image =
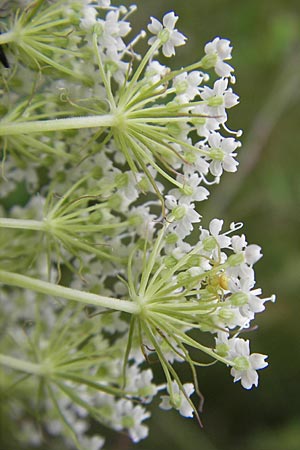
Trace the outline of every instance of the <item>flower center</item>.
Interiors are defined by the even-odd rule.
[[[162,44],[164,44],[169,40],[170,34],[169,30],[168,29],[165,29],[161,30],[158,34],[158,38]]]
[[[208,105],[209,106],[214,107],[223,105],[224,101],[223,96],[215,96],[210,98],[209,98],[207,103]]]
[[[234,368],[239,371],[242,371],[247,370],[250,368],[250,364],[248,360],[245,356],[242,356],[234,358],[233,363],[234,361]]]

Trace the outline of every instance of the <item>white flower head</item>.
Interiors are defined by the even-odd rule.
[[[172,11],[164,15],[163,19],[163,23],[159,22],[155,17],[151,17],[151,22],[148,26],[148,30],[156,36],[154,36],[148,40],[148,44],[151,45],[158,39],[162,45],[162,51],[165,57],[170,57],[175,54],[175,47],[185,45],[186,37],[176,29],[174,29],[176,23],[179,17],[175,15],[173,11]]]

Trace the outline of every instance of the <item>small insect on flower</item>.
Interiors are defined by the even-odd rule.
[[[219,275],[218,279],[218,283],[220,287],[224,290],[228,290],[228,279],[226,275],[224,274],[220,274],[222,275]]]

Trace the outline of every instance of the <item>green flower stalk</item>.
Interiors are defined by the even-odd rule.
[[[121,300],[106,298],[97,295],[81,292],[16,274],[0,271],[0,281],[12,286],[31,289],[40,293],[57,296],[82,303],[123,311],[132,314],[131,327],[126,354],[129,358],[133,338],[136,328],[141,349],[145,347],[144,339],[149,342],[158,356],[165,373],[171,398],[174,403],[172,382],[176,381],[180,389],[184,394],[184,389],[177,374],[165,355],[161,348],[163,342],[167,345],[168,351],[189,362],[195,377],[195,366],[204,364],[192,360],[185,346],[197,349],[216,360],[241,370],[241,358],[246,364],[245,369],[249,368],[246,357],[236,357],[232,360],[223,356],[219,349],[210,348],[202,344],[186,333],[191,330],[209,331],[215,333],[222,332],[235,316],[231,305],[237,306],[236,293],[229,295],[229,274],[231,269],[245,264],[247,258],[242,254],[232,254],[224,263],[220,261],[221,248],[215,237],[206,238],[198,245],[178,261],[170,265],[168,257],[161,259],[161,254],[166,243],[166,231],[164,227],[159,233],[153,249],[149,255],[145,249],[142,258],[140,278],[133,274],[133,260],[136,249],[132,251],[128,261],[128,275],[127,280],[129,296],[129,300]],[[197,270],[201,260],[206,260],[210,266],[209,270]],[[188,399],[196,415],[200,421],[197,411],[192,402]],[[244,301],[237,303],[241,306],[245,305]],[[218,324],[219,320],[223,320],[223,325]],[[209,250],[211,257],[206,254]]]
[[[57,202],[53,204],[54,194],[49,196],[44,207],[44,216],[41,220],[14,218],[0,218],[0,228],[37,231],[43,233],[45,239],[39,244],[47,253],[49,271],[53,257],[53,251],[56,255],[57,269],[63,263],[72,270],[74,270],[61,246],[68,252],[81,260],[82,252],[91,255],[114,262],[122,263],[122,258],[114,252],[109,239],[118,233],[134,226],[138,218],[133,216],[127,220],[120,220],[120,217],[112,215],[112,207],[115,202],[112,192],[117,187],[117,183],[111,183],[111,186],[106,185],[94,192],[86,193],[87,176],[75,183]],[[100,241],[96,241],[100,235]],[[105,240],[101,241],[105,235]]]
[[[242,223],[233,223],[224,232],[222,219],[212,219],[207,229],[202,226],[199,202],[208,199],[210,185],[220,182],[223,172],[236,172],[238,164],[236,159],[240,133],[227,129],[227,111],[239,102],[230,85],[234,83],[233,69],[228,63],[232,48],[228,40],[217,38],[205,45],[203,57],[193,64],[174,71],[159,62],[160,52],[169,59],[187,38],[176,29],[177,16],[171,11],[160,21],[152,17],[149,26],[148,49],[142,57],[136,51],[138,42],[148,34],[143,31],[129,41],[131,26],[128,20],[135,8],[115,7],[107,0],[92,3],[80,0],[11,2],[0,35],[0,90],[3,99],[0,109],[0,134],[2,145],[0,220],[0,253],[1,323],[3,338],[0,344],[0,363],[3,381],[2,398],[8,422],[19,425],[15,438],[30,448],[42,448],[44,436],[50,437],[55,448],[87,450],[103,448],[105,439],[93,430],[91,419],[118,432],[125,432],[135,443],[145,438],[149,431],[144,422],[150,415],[146,407],[161,390],[161,409],[175,409],[185,417],[196,417],[200,425],[204,399],[196,375],[196,368],[221,363],[229,367],[231,374],[246,390],[258,385],[258,370],[267,366],[266,355],[250,352],[250,342],[239,336],[274,297],[261,298],[261,289],[255,287],[254,265],[262,256],[260,246],[247,243],[245,236],[239,233]],[[158,386],[154,380],[154,367],[146,363],[159,359],[166,381]],[[187,362],[193,382],[183,383],[176,368],[179,362]],[[208,71],[214,72],[212,83]],[[195,395],[201,403],[196,407]]]
[[[199,154],[191,158],[194,162],[197,158],[223,160],[224,152],[208,148],[200,142],[193,142],[189,136],[199,127],[203,127],[210,118],[222,125],[227,119],[225,109],[234,106],[237,102],[237,97],[230,89],[226,91],[227,83],[222,87],[223,93],[219,88],[206,99],[199,85],[207,78],[198,70],[204,66],[201,61],[179,70],[171,71],[162,66],[157,69],[152,60],[158,49],[164,46],[168,39],[163,33],[154,40],[149,50],[133,72],[116,91],[112,86],[113,73],[109,64],[104,61],[98,46],[98,38],[102,37],[103,29],[96,24],[91,31],[92,44],[101,79],[106,90],[109,114],[88,116],[72,117],[51,120],[30,120],[26,122],[12,123],[6,118],[0,125],[0,136],[10,136],[53,131],[103,127],[110,128],[115,145],[124,155],[131,170],[135,173],[140,169],[144,171],[163,204],[165,204],[149,167],[153,169],[174,186],[183,189],[184,183],[178,181],[174,174],[179,174],[179,168],[189,167],[191,160],[190,154]],[[182,75],[186,79],[181,81]],[[199,99],[193,100],[199,95]]]
[[[40,70],[44,66],[49,66],[62,73],[79,79],[85,82],[89,81],[88,77],[73,71],[68,62],[66,66],[66,57],[80,58],[84,56],[84,52],[78,52],[77,46],[73,42],[73,48],[68,48],[68,44],[72,43],[72,37],[75,15],[66,15],[66,2],[58,1],[51,5],[43,0],[38,0],[30,4],[23,11],[17,10],[16,14],[9,25],[10,30],[0,35],[0,45],[7,44],[18,54],[19,60],[23,62],[28,59],[29,64],[34,65],[36,70]]]

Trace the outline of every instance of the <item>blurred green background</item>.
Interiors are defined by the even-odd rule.
[[[183,418],[176,413],[161,411],[154,405],[149,439],[134,446],[125,436],[112,437],[108,450],[196,450],[300,450],[300,297],[299,293],[300,267],[300,135],[300,0],[200,0],[184,1],[141,0],[136,2],[138,10],[132,19],[136,31],[146,28],[150,15],[160,19],[164,13],[173,10],[179,16],[178,29],[189,38],[187,45],[178,49],[176,57],[167,62],[174,67],[180,67],[201,58],[205,43],[216,36],[230,39],[234,47],[232,64],[235,68],[237,81],[234,90],[240,97],[240,105],[229,112],[229,126],[233,129],[244,129],[239,157],[240,165],[237,174],[226,174],[205,205],[201,206],[205,226],[212,217],[224,218],[228,225],[231,221],[244,221],[244,231],[249,243],[257,243],[263,247],[264,258],[256,265],[257,285],[262,288],[265,296],[276,293],[276,304],[267,304],[267,310],[257,317],[258,330],[244,335],[252,340],[252,351],[269,354],[269,367],[260,373],[260,386],[246,392],[239,384],[234,385],[228,369],[217,365],[199,370],[200,387],[205,396],[205,405],[202,417],[204,428],[200,429],[196,422]],[[182,373],[186,380],[190,379],[189,373]],[[113,2],[129,5],[133,2]]]

